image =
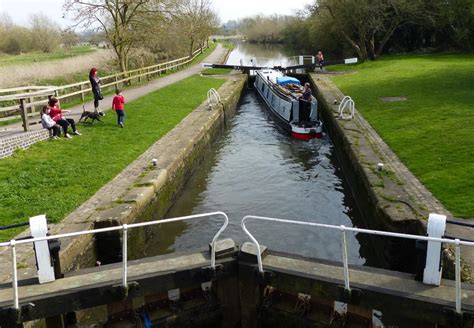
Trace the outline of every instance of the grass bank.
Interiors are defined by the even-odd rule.
[[[169,86],[126,104],[125,129],[117,128],[115,113],[109,111],[103,119],[105,124],[97,123],[93,125],[88,123],[78,125],[83,136],[75,136],[71,139],[50,140],[37,143],[27,150],[17,152],[14,156],[0,160],[0,226],[27,221],[30,216],[46,213],[50,222],[59,222],[72,211],[92,196],[95,192],[119,173],[154,143],[172,129],[187,115],[205,100],[207,91],[211,88],[219,88],[225,80],[197,76],[193,76],[178,83]],[[0,241],[8,240],[19,233],[21,229],[0,231]]]
[[[26,53],[19,55],[10,55],[4,54],[0,55],[0,66],[31,64],[31,63],[47,61],[63,59],[87,54],[95,51],[95,49],[88,46],[79,46],[77,47],[73,47],[67,50],[65,49],[61,49],[50,53],[36,52]]]
[[[334,70],[346,70],[351,74],[331,78],[345,95],[349,95],[354,99],[358,110],[397,155],[420,180],[454,215],[459,217],[474,218],[474,89],[474,54],[462,55],[448,54],[444,55],[416,55],[387,57],[375,62],[369,62],[350,67],[335,67]],[[405,101],[387,101],[386,97],[405,97]]]

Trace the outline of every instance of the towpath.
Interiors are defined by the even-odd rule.
[[[145,95],[162,88],[180,81],[186,78],[199,73],[203,70],[200,63],[198,63],[169,75],[156,79],[145,85],[141,86],[126,88],[126,94],[127,102],[137,99]],[[1,127],[0,128],[0,139],[10,137],[24,133],[22,123],[21,122]],[[204,60],[207,62],[216,63],[223,60],[227,52],[225,48],[220,44],[217,44],[217,46],[213,52]],[[69,108],[68,109],[72,112],[67,114],[67,116],[78,121],[83,110],[82,104]],[[104,97],[104,98],[101,102],[101,108],[105,110],[109,109],[111,106],[113,95]],[[41,123],[29,126],[30,131],[33,131],[42,129]],[[85,103],[86,110],[93,110],[93,100]],[[78,129],[80,130],[80,125]]]

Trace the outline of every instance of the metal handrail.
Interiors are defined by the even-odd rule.
[[[333,225],[309,222],[288,220],[282,219],[265,217],[248,215],[243,218],[241,224],[243,230],[256,246],[257,250],[257,257],[258,269],[260,273],[263,273],[263,265],[261,255],[261,248],[259,243],[246,227],[245,222],[250,219],[299,225],[332,229],[341,231],[342,243],[342,254],[344,274],[344,282],[346,290],[350,290],[349,270],[348,266],[347,245],[345,233],[347,231],[376,235],[402,238],[416,240],[443,242],[455,245],[455,275],[456,297],[456,312],[461,314],[461,280],[460,249],[460,245],[469,246],[474,246],[474,242],[462,241],[458,239],[452,240],[453,239],[439,238],[399,233],[348,227],[341,225]]]
[[[339,106],[338,111],[339,115],[339,119],[351,119],[354,117],[355,113],[355,104],[353,100],[350,96],[345,96],[342,100]],[[345,116],[344,111],[348,106],[349,110],[349,114]]]
[[[43,237],[32,238],[17,240],[12,240],[8,242],[0,243],[0,247],[10,247],[12,254],[12,273],[13,305],[15,309],[19,309],[18,282],[18,276],[16,264],[16,245],[31,243],[38,241],[42,241],[54,239],[60,239],[85,235],[123,230],[122,247],[122,284],[125,288],[128,286],[127,279],[128,268],[127,265],[127,234],[129,229],[173,222],[182,221],[199,218],[208,217],[219,215],[224,217],[224,224],[219,230],[213,238],[211,242],[211,267],[215,270],[215,242],[228,225],[229,220],[227,215],[223,212],[218,211],[216,212],[207,213],[153,221],[130,224],[126,224],[119,226],[97,229],[61,234]]]
[[[221,99],[219,94],[216,90],[215,88],[211,88],[207,93],[207,100],[209,107],[209,109],[212,109],[212,106],[216,105],[221,102]]]

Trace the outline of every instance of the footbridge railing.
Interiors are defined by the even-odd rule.
[[[224,219],[224,223],[212,239],[211,244],[211,256],[210,265],[213,270],[216,267],[215,244],[218,238],[228,225],[228,216],[222,212],[213,212],[209,213],[206,213],[167,219],[131,224],[126,224],[119,226],[70,233],[33,238],[18,240],[12,240],[8,242],[0,243],[0,247],[8,247],[11,249],[12,263],[12,279],[13,301],[13,307],[19,310],[18,277],[16,251],[16,246],[22,244],[34,243],[39,242],[43,242],[54,239],[62,239],[84,235],[118,231],[122,231],[122,284],[125,289],[128,285],[127,280],[127,251],[128,253],[127,238],[128,230],[136,228],[181,221],[187,221],[195,219],[206,218],[210,219],[215,216],[219,216]],[[36,248],[39,244],[35,244]],[[37,262],[41,262],[39,258]]]
[[[336,230],[341,231],[342,253],[342,259],[344,274],[344,279],[345,289],[350,291],[350,283],[347,248],[346,231],[355,232],[381,236],[394,237],[431,242],[451,244],[455,245],[455,279],[456,293],[455,297],[456,303],[456,312],[461,314],[461,276],[460,245],[470,246],[474,246],[474,242],[468,241],[462,241],[459,239],[451,239],[431,237],[407,234],[364,229],[359,228],[347,227],[343,225],[333,225],[309,222],[282,219],[249,215],[244,217],[241,223],[242,228],[255,245],[257,249],[257,254],[256,252],[259,273],[264,272],[260,245],[256,238],[250,233],[246,226],[247,221],[255,220],[260,221],[266,221],[274,223],[280,223],[297,225]]]

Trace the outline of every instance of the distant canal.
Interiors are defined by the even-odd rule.
[[[329,138],[307,142],[292,139],[279,130],[266,111],[263,104],[252,90],[248,90],[242,97],[236,116],[227,122],[227,132],[216,144],[212,152],[198,168],[186,186],[184,192],[166,216],[173,217],[223,210],[229,217],[230,223],[223,237],[230,237],[239,244],[248,240],[240,228],[240,223],[245,214],[349,226],[361,226],[362,221],[333,154],[333,146]],[[247,224],[251,231],[261,243],[275,250],[319,258],[341,261],[341,242],[340,233],[332,230],[319,230],[312,228],[261,222]],[[207,246],[221,225],[219,220],[198,220],[192,222],[161,226],[157,231],[149,232],[157,236],[146,251],[147,256]],[[277,46],[265,47],[241,43],[230,55],[228,63],[237,64],[243,59],[256,58],[258,63],[265,62],[285,63],[288,58],[295,55]],[[365,236],[348,234],[350,263],[377,265],[369,240]]]

